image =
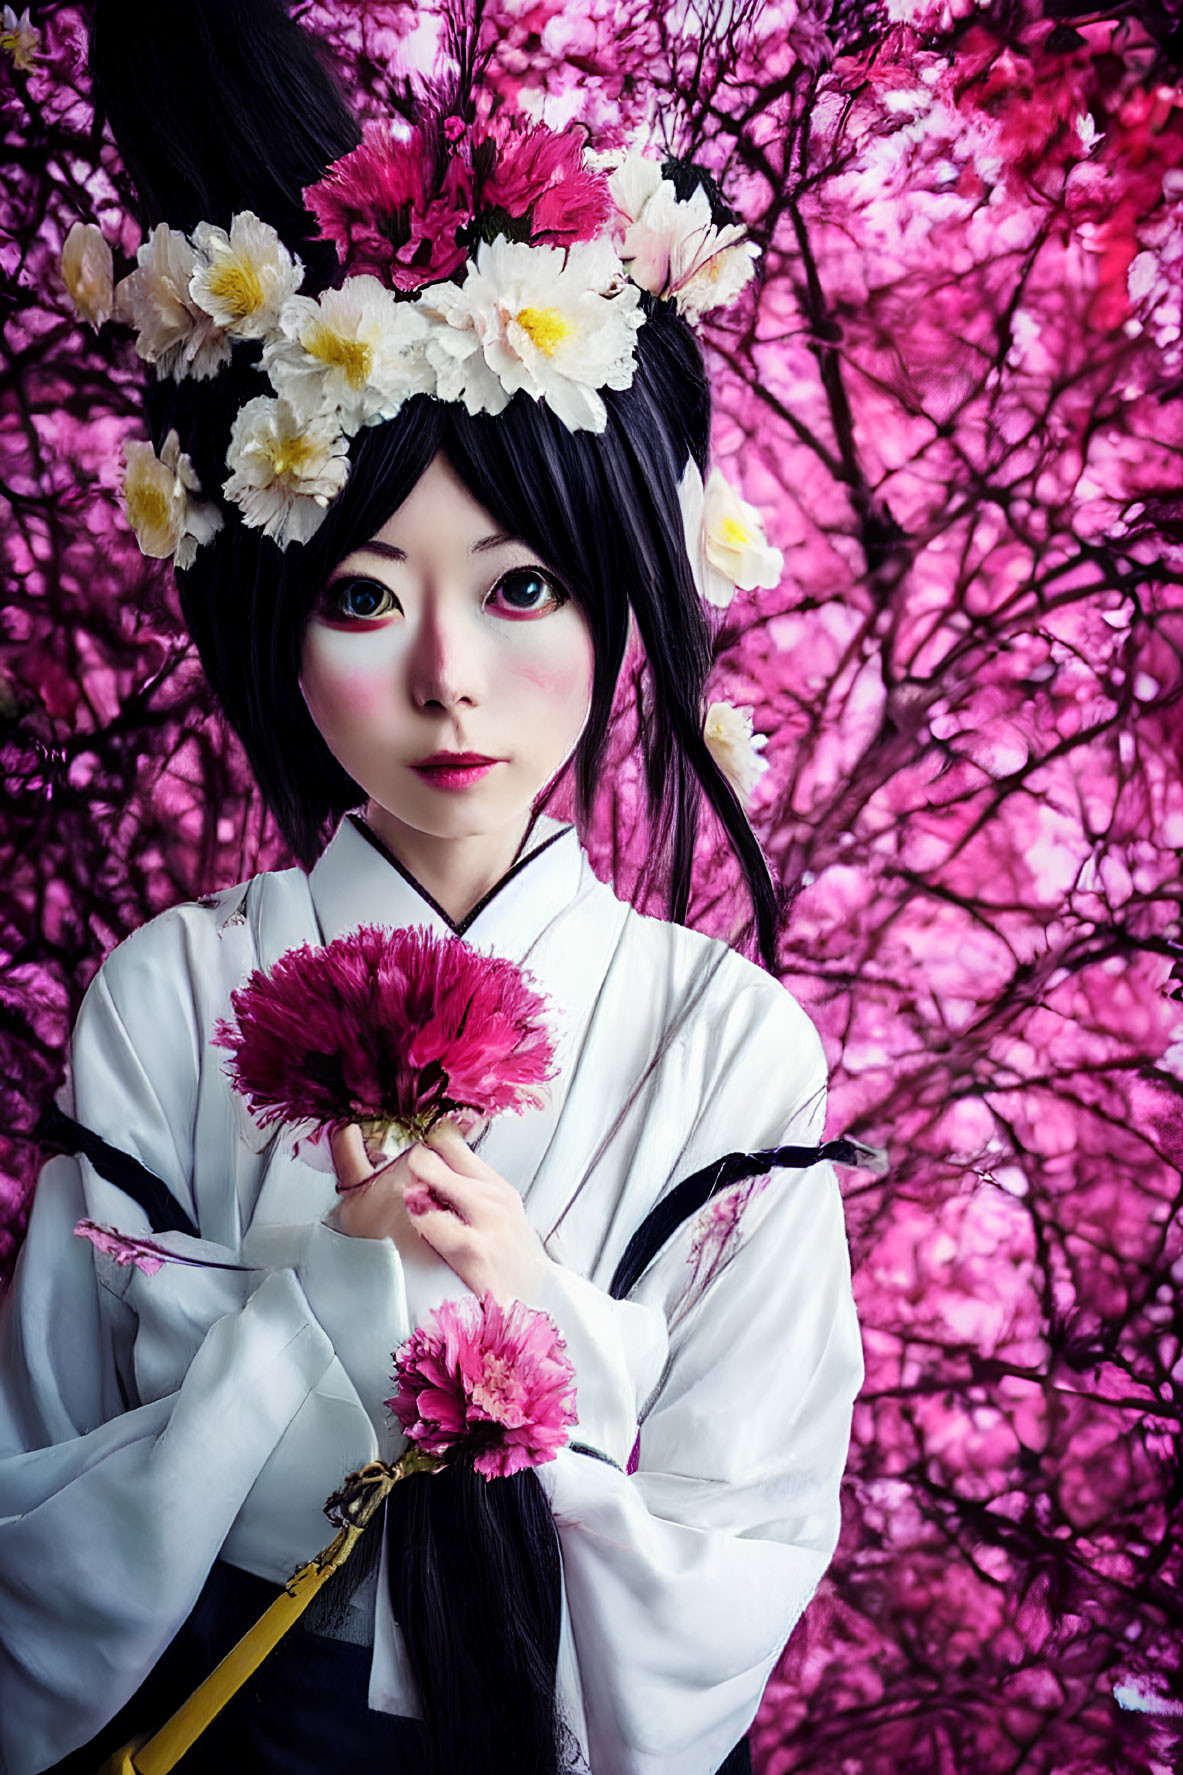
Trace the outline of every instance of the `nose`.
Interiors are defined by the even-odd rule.
[[[453,603],[444,597],[429,596],[424,602],[415,631],[409,663],[411,697],[416,706],[427,713],[450,712],[458,708],[473,707],[483,699],[483,672],[477,633],[466,617],[459,600]]]

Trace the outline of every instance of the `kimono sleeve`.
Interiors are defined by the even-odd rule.
[[[832,1167],[822,1163],[806,1170],[775,1172],[748,1198],[726,1251],[717,1252],[705,1286],[695,1280],[702,1258],[703,1222],[684,1228],[636,1289],[634,1300],[665,1303],[671,1326],[670,1353],[663,1379],[642,1418],[638,1468],[631,1476],[567,1449],[539,1472],[560,1529],[566,1596],[579,1667],[593,1775],[712,1775],[751,1723],[772,1667],[830,1560],[839,1532],[839,1488],[862,1361],[840,1197]],[[824,1067],[816,1037],[806,1024],[812,1046],[799,1072],[800,1099],[786,1114],[794,1140],[818,1137],[824,1105]],[[776,1051],[760,1048],[789,1025],[799,1052],[803,1018],[790,999],[785,1019],[765,1004],[755,1021],[751,1062],[768,1080]]]
[[[27,1239],[0,1323],[0,1765],[11,1775],[32,1775],[91,1737],[135,1690],[189,1611],[243,1501],[291,1421],[329,1368],[334,1355],[291,1270],[267,1275],[247,1298],[241,1277],[228,1277],[223,1297],[208,1272],[186,1271],[206,1291],[196,1327],[176,1293],[153,1305],[148,1278],[117,1269],[72,1232],[82,1215],[141,1231],[142,1213],[83,1161],[62,1156],[47,1163],[38,1184]],[[72,1105],[85,1124],[150,1167],[185,1201],[198,1065],[188,976],[193,932],[173,916],[156,921],[110,957],[86,996],[72,1044]],[[142,1403],[135,1384],[134,1345],[145,1329],[132,1305],[131,1281],[143,1286],[151,1337],[192,1336],[197,1350],[175,1390]]]

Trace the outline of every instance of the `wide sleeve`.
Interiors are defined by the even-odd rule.
[[[261,1274],[167,1267],[153,1277],[122,1269],[72,1233],[84,1214],[128,1232],[148,1231],[142,1212],[84,1161],[63,1157],[48,1162],[38,1183],[27,1239],[0,1323],[0,1766],[11,1775],[32,1775],[91,1737],[137,1688],[189,1611],[245,1500],[293,1423],[309,1413],[320,1391],[339,1392],[332,1341],[314,1317],[294,1267]],[[77,1022],[71,1056],[72,1108],[86,1125],[148,1166],[187,1202],[200,1078],[200,1042],[189,970],[196,964],[192,926],[170,914],[116,950],[90,988]],[[369,1427],[360,1411],[364,1455],[372,1447]]]
[[[671,1329],[664,1376],[640,1419],[639,1464],[631,1475],[567,1450],[539,1471],[560,1531],[567,1607],[577,1655],[592,1772],[602,1775],[711,1775],[751,1723],[772,1667],[830,1560],[839,1531],[839,1488],[862,1361],[840,1197],[832,1167],[777,1173],[709,1208],[676,1237],[634,1291],[637,1304],[663,1305]],[[824,1068],[816,1036],[785,994],[791,1015],[761,1011],[754,1020],[748,1059],[765,1092],[784,1054],[776,1032],[789,1033],[800,1056],[797,1101],[782,1117],[794,1142],[819,1138],[824,1110]],[[724,1138],[718,1102],[708,1112]]]

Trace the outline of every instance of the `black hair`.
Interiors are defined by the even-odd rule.
[[[562,1614],[561,1564],[553,1517],[536,1470],[531,1468],[487,1481],[463,1459],[432,1474],[414,1474],[396,1485],[385,1505],[388,1585],[393,1616],[401,1625],[411,1671],[416,1683],[431,1763],[422,1775],[557,1775],[569,1766],[569,1733],[557,1706],[556,1677]]]
[[[643,735],[657,854],[665,856],[672,917],[685,917],[700,785],[739,854],[752,886],[765,949],[775,938],[775,901],[762,856],[742,810],[701,737],[703,689],[711,658],[710,635],[684,546],[677,484],[689,456],[705,463],[706,384],[696,345],[682,322],[657,303],[638,334],[637,373],[629,390],[604,392],[609,419],[605,433],[571,432],[547,407],[518,394],[501,415],[469,415],[462,405],[416,396],[394,420],[364,431],[353,443],[350,480],[311,542],[283,551],[230,517],[225,530],[180,579],[183,610],[220,703],[243,741],[262,790],[298,858],[310,865],[339,815],[363,796],[335,760],[311,720],[298,686],[303,627],[327,575],[340,560],[375,533],[406,497],[440,450],[469,491],[503,528],[536,550],[578,600],[591,631],[596,659],[591,712],[576,762],[580,809],[586,818],[599,780],[616,683],[633,615],[644,647],[653,694]]]
[[[281,550],[227,507],[225,528],[178,579],[183,612],[219,705],[242,740],[261,790],[295,855],[310,867],[338,817],[363,797],[315,728],[298,685],[305,623],[332,568],[386,523],[440,451],[476,500],[551,566],[580,604],[595,646],[592,710],[575,764],[580,811],[587,816],[604,756],[616,683],[634,619],[646,655],[649,697],[642,728],[655,856],[664,864],[672,917],[685,918],[700,802],[704,794],[739,857],[752,894],[760,949],[773,964],[778,904],[766,863],[737,798],[706,748],[701,725],[712,638],[685,549],[677,486],[689,458],[705,471],[709,446],[710,392],[694,335],[666,305],[647,300],[631,387],[603,392],[608,421],[604,433],[572,432],[547,408],[519,392],[496,418],[418,395],[394,419],[362,431],[350,444],[350,479],[310,541]],[[191,228],[202,218],[227,227],[235,211],[253,208],[305,261],[312,290],[334,277],[331,250],[312,240],[300,190],[358,142],[358,131],[314,42],[289,17],[283,0],[100,0],[93,13],[91,62],[97,96],[137,187],[142,225]],[[555,1697],[561,1582],[556,1530],[536,1473],[487,1482],[463,1464],[442,1474],[403,1481],[387,1505],[391,1597],[419,1687],[435,1775],[557,1775],[565,1756]],[[208,495],[223,484],[231,421],[242,402],[261,391],[257,347],[242,347],[213,382],[155,382],[148,394],[149,425],[158,444],[174,425]]]
[[[580,816],[587,818],[600,774],[617,678],[633,616],[645,651],[650,699],[642,726],[655,870],[665,875],[670,917],[685,919],[701,797],[705,796],[740,861],[750,891],[760,952],[774,966],[779,903],[763,854],[732,788],[711,756],[702,735],[704,688],[711,661],[711,635],[685,551],[677,484],[690,457],[705,471],[709,448],[710,393],[697,341],[669,305],[647,298],[631,388],[602,391],[609,418],[604,433],[572,432],[545,405],[519,393],[496,418],[417,396],[393,421],[363,431],[350,445],[351,477],[312,542],[283,550],[228,511],[226,528],[178,580],[185,617],[217,700],[244,745],[260,788],[296,858],[310,867],[341,814],[364,797],[331,754],[308,714],[297,682],[304,625],[329,570],[390,518],[440,449],[478,502],[553,567],[577,598],[591,629],[596,661],[591,716],[575,761]],[[299,190],[358,140],[358,132],[310,38],[288,18],[281,0],[201,0],[182,9],[158,8],[150,0],[102,0],[91,35],[96,86],[139,191],[142,223],[191,226],[202,217],[226,225],[238,207],[254,207],[306,259],[312,288],[328,279]],[[255,365],[258,349],[237,347],[233,366],[210,384],[157,382],[149,394],[149,418],[158,443],[175,424],[207,490],[221,487],[231,423],[239,405],[265,387]],[[155,86],[166,68],[192,68],[190,79]],[[166,126],[158,124],[160,90],[170,94]],[[680,191],[701,172],[677,165]]]

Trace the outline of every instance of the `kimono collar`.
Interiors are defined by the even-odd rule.
[[[574,828],[542,815],[534,824],[524,854],[457,927],[362,822],[359,813],[346,815],[308,878],[311,896],[323,939],[328,942],[366,922],[399,928],[422,925],[438,935],[456,934],[486,950],[521,961],[549,917],[576,897],[583,858]]]

